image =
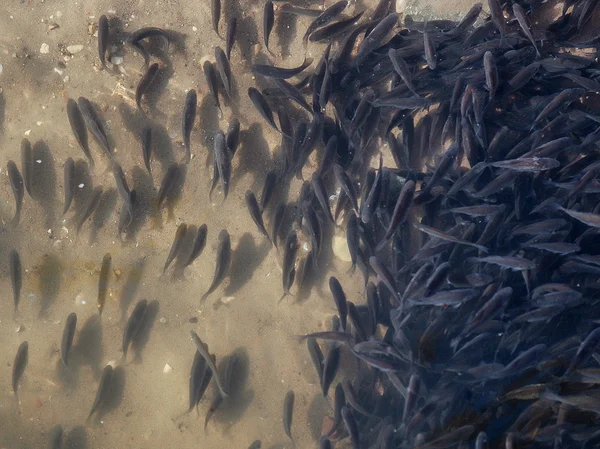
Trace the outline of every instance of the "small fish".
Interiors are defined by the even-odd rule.
[[[224,87],[227,94],[230,99],[233,99],[232,92],[232,74],[230,64],[225,53],[218,45],[215,49],[215,56],[217,72],[218,72],[221,78]]]
[[[273,171],[269,171],[266,176],[261,195],[260,208],[261,214],[265,210],[275,190],[277,179],[276,173]]]
[[[18,389],[20,380],[22,377],[28,363],[28,342],[24,340],[20,345],[18,349],[14,360],[12,374],[12,386],[13,392],[18,402]]]
[[[190,138],[192,129],[193,129],[196,116],[197,100],[196,90],[192,89],[187,92],[184,103],[184,108],[182,118],[182,132],[186,154],[184,158],[184,163],[188,164],[191,159],[191,153]]]
[[[283,424],[284,432],[293,443],[294,441],[291,432],[293,417],[295,398],[295,394],[293,390],[289,390],[286,394],[284,399],[283,410]]]
[[[248,90],[248,95],[253,104],[262,116],[272,128],[279,132],[279,130],[275,122],[272,110],[268,103],[262,94],[258,90],[251,86]]]
[[[20,297],[22,285],[22,267],[20,257],[18,252],[13,248],[9,253],[9,267],[11,280],[11,284],[13,292],[14,306],[14,312],[16,313],[18,310],[18,306],[20,301]]]
[[[131,192],[128,186],[126,178],[121,166],[118,164],[113,164],[113,176],[114,176],[118,194],[121,198],[129,216],[129,223],[133,218],[133,205],[131,201]]]
[[[437,68],[437,55],[434,42],[432,40],[430,33],[425,29],[423,32],[423,36],[425,55],[426,61],[429,69],[434,70]]]
[[[237,18],[233,16],[228,19],[226,34],[226,55],[228,60],[230,60],[230,54],[236,39]]]
[[[498,72],[493,54],[488,50],[484,55],[484,70],[486,82],[486,86],[489,92],[489,96],[490,102],[494,97],[499,84],[498,76]]]
[[[311,251],[314,255],[313,261],[316,268],[317,261],[321,251],[323,240],[323,235],[321,225],[318,217],[312,205],[307,201],[302,202],[302,208],[303,218],[306,222],[311,238]]]
[[[225,358],[219,367],[222,371],[222,379],[227,391],[231,391],[232,386],[231,386],[233,374],[236,370],[239,359],[235,354]],[[204,429],[206,431],[209,420],[222,404],[225,398],[221,395],[217,394],[210,405],[205,418]]]
[[[90,198],[82,213],[81,217],[77,223],[76,230],[76,234],[77,236],[80,230],[83,225],[91,216],[96,209],[100,201],[103,191],[102,185],[95,187],[90,196]]]
[[[159,64],[155,63],[150,65],[147,71],[142,77],[139,82],[137,86],[135,95],[136,99],[136,104],[139,110],[142,111],[141,101],[144,94],[146,93],[156,77],[159,69]]]
[[[103,68],[106,68],[106,52],[107,52],[110,39],[109,24],[107,17],[103,15],[99,18],[98,27],[98,48],[99,58]]]
[[[383,159],[381,154],[380,157],[379,169],[372,185],[368,192],[365,201],[361,203],[360,216],[362,223],[369,223],[374,213],[378,206],[381,195],[382,189],[383,165]]]
[[[264,4],[263,15],[263,31],[264,41],[266,49],[270,52],[269,45],[269,41],[270,35],[274,25],[274,10],[273,1],[269,0]]]
[[[488,256],[475,259],[479,262],[488,263],[500,266],[500,267],[505,268],[511,269],[517,271],[531,270],[536,268],[537,264],[533,261],[524,258],[512,256]]]
[[[202,356],[205,360],[212,373],[212,376],[214,376],[219,392],[225,399],[228,395],[225,391],[221,383],[220,377],[216,367],[213,359],[210,355],[208,351],[208,347],[202,341],[197,334],[197,333],[190,329],[190,335],[196,346],[197,350]]]
[[[318,42],[326,40],[330,40],[335,38],[341,35],[353,26],[356,22],[360,20],[365,11],[361,11],[353,16],[343,20],[341,20],[325,26],[319,29],[314,32],[308,37],[311,42]]]
[[[152,146],[152,127],[149,125],[145,125],[141,133],[142,147],[142,151],[144,163],[147,170],[151,176],[151,168]]]
[[[346,239],[351,260],[352,264],[349,271],[353,272],[356,266],[360,249],[359,247],[360,241],[360,232],[357,214],[351,209],[346,216]]]
[[[502,168],[522,172],[536,172],[550,170],[560,166],[560,162],[557,160],[552,158],[532,157],[531,158],[521,157],[522,158],[512,159],[502,161],[492,162],[487,165],[498,168]]]
[[[340,320],[342,330],[346,331],[346,327],[348,312],[348,308],[346,296],[341,285],[336,277],[331,276],[329,280],[329,287],[338,311],[338,315]]]
[[[217,169],[219,177],[222,183],[223,195],[222,203],[225,201],[228,195],[231,177],[231,154],[226,144],[226,138],[222,131],[219,130],[215,135],[214,140],[214,157],[215,165]]]
[[[10,160],[7,164],[7,169],[11,186],[15,200],[16,207],[14,216],[12,220],[13,225],[18,225],[20,221],[21,212],[24,194],[23,179],[14,161]]]
[[[318,200],[321,207],[331,222],[335,223],[335,220],[332,215],[328,196],[324,182],[322,178],[318,173],[314,172],[311,177],[313,190]]]
[[[284,292],[279,301],[280,303],[287,295],[291,295],[290,289],[293,284],[295,276],[295,266],[297,251],[299,246],[296,231],[291,231],[286,238],[284,249],[282,269],[282,283]]]
[[[500,1],[498,0],[488,0],[488,5],[490,13],[491,20],[494,25],[500,33],[501,37],[501,45],[504,39],[505,25],[505,21]]]
[[[80,111],[84,118],[87,127],[99,144],[104,152],[113,163],[116,162],[108,141],[108,139],[97,115],[90,101],[83,97],[79,97],[77,103]]]
[[[255,64],[252,66],[252,70],[259,75],[269,78],[288,79],[298,75],[301,73],[313,63],[313,58],[306,58],[301,65],[296,67],[290,68],[275,67],[275,66],[268,64]]]
[[[532,44],[535,50],[537,57],[540,58],[541,56],[532,34],[531,29],[532,28],[530,23],[522,6],[516,3],[513,3],[512,8],[513,13],[523,32],[527,38]]]
[[[126,358],[129,346],[134,340],[140,328],[146,313],[148,304],[146,299],[141,299],[135,306],[126,324],[122,339],[122,350],[123,354],[122,358],[123,362]]]
[[[213,29],[217,35],[218,36],[220,37],[219,32],[219,24],[221,16],[221,1],[219,0],[211,0],[211,9],[212,21]]]
[[[327,397],[329,389],[335,378],[336,377],[339,366],[341,350],[339,345],[332,345],[329,350],[325,359],[324,364],[323,371],[323,375],[321,379],[321,387],[323,396]]]
[[[71,129],[79,145],[87,159],[91,169],[94,169],[94,163],[89,146],[88,133],[84,117],[83,116],[76,101],[70,98],[67,102],[67,114]]]
[[[331,6],[325,10],[315,19],[311,23],[307,29],[304,35],[303,40],[303,45],[306,47],[310,35],[319,28],[323,27],[329,23],[333,20],[345,10],[348,4],[348,0],[341,0]]]
[[[353,449],[360,449],[360,437],[358,425],[354,416],[352,412],[348,407],[344,406],[341,412],[344,423],[347,431],[350,436]]]
[[[271,240],[276,249],[278,249],[278,243],[277,243],[283,221],[285,215],[286,209],[286,205],[283,203],[279,203],[275,210],[271,220]]]
[[[220,104],[219,100],[218,91],[217,74],[214,65],[209,61],[205,61],[203,65],[203,70],[206,82],[209,88],[209,90],[212,96],[219,111],[219,115],[221,116],[223,115]]]
[[[359,213],[357,194],[354,185],[345,171],[340,165],[336,164],[334,167],[334,173],[336,180],[346,195],[350,200],[353,208],[356,213]]]
[[[232,157],[234,156],[236,152],[239,145],[240,139],[240,123],[238,119],[234,117],[230,122],[228,128],[226,136],[226,145],[230,152]]]
[[[112,386],[113,368],[111,365],[106,365],[102,373],[99,384],[93,404],[91,409],[85,422],[89,422],[93,414],[101,408],[107,399]]]
[[[202,384],[205,377],[206,369],[206,361],[202,355],[195,349],[194,357],[190,373],[189,386],[189,406],[184,415],[190,413],[193,409],[199,403]]]
[[[177,163],[172,163],[168,168],[162,181],[159,189],[157,203],[157,209],[160,210],[163,203],[171,194],[180,177],[181,172],[179,167]]]
[[[21,160],[22,164],[23,180],[25,188],[27,192],[31,197],[32,193],[32,185],[33,163],[32,147],[28,139],[24,138],[21,143]]]
[[[252,442],[248,449],[261,449],[262,444],[261,440],[254,440],[256,441]]]
[[[220,285],[226,275],[230,265],[231,257],[231,242],[229,234],[225,228],[219,232],[218,241],[217,256],[215,270],[212,282],[206,293],[201,298],[201,302],[204,302],[209,295]]]
[[[344,390],[341,383],[337,383],[334,394],[334,411],[333,422],[329,431],[325,436],[327,438],[332,436],[337,430],[342,422],[341,410],[346,404],[346,400]]]
[[[375,50],[383,45],[384,45],[386,39],[398,22],[399,17],[399,13],[390,13],[374,27],[372,31],[364,38],[358,50],[355,60],[355,65],[360,66],[365,58]]]
[[[381,263],[377,257],[373,256],[369,258],[369,264],[374,271],[377,275],[382,281],[399,304],[401,301],[400,295],[397,290],[396,284],[394,278],[385,264]]]
[[[583,340],[576,353],[573,357],[570,364],[565,373],[565,377],[566,376],[574,372],[579,366],[593,355],[597,348],[600,341],[600,328],[596,328],[588,334],[586,338]]]
[[[183,248],[184,238],[188,228],[186,223],[181,223],[178,227],[167,258],[163,268],[163,274],[165,273],[172,261],[176,258]]]
[[[75,165],[73,160],[70,156],[65,162],[64,167],[64,187],[65,202],[62,215],[65,215],[68,211],[72,202],[73,195],[75,191]]]
[[[433,237],[443,240],[455,243],[474,247],[486,253],[489,251],[488,248],[478,244],[470,242],[460,238],[456,237],[444,232],[438,230],[429,226],[422,224],[415,224],[414,226],[421,231]]]
[[[566,214],[587,225],[594,228],[600,228],[600,214],[596,214],[587,212],[581,212],[574,210],[564,208],[559,206],[559,209],[566,213]]]
[[[108,286],[111,264],[112,260],[111,256],[108,252],[103,258],[102,264],[99,277],[98,292],[97,306],[100,317],[101,316],[104,306],[106,299],[106,295],[108,290]]]
[[[322,352],[316,340],[312,338],[307,339],[307,344],[308,350],[314,365],[317,372],[318,378],[320,382],[323,372],[323,360],[324,360]]]
[[[61,342],[61,359],[65,367],[68,367],[68,358],[70,350],[71,349],[75,333],[77,322],[77,317],[76,313],[72,312],[68,316],[66,320]]]
[[[187,260],[182,267],[186,267],[190,265],[200,256],[203,251],[205,247],[207,235],[207,224],[203,224],[198,227],[192,246],[192,250]]]
[[[384,238],[377,248],[377,250],[381,250],[397,229],[406,220],[414,197],[415,187],[415,183],[412,179],[404,183],[404,185],[398,197],[396,204],[392,213],[392,217]]]
[[[247,190],[245,194],[245,198],[247,207],[251,217],[257,226],[260,232],[264,235],[270,240],[269,235],[265,227],[262,216],[259,204],[254,194],[251,190]]]

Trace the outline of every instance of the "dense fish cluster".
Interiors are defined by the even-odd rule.
[[[246,94],[267,125],[281,134],[280,162],[267,173],[260,197],[250,190],[244,194],[249,213],[259,232],[277,249],[282,273],[282,300],[303,288],[314,271],[326,269],[322,250],[337,228],[344,226],[351,262],[349,272],[364,278],[365,298],[348,298],[338,278],[329,276],[329,290],[337,311],[329,329],[301,336],[314,363],[323,396],[332,398],[332,417],[318,444],[321,449],[349,441],[353,448],[548,447],[597,447],[600,443],[599,312],[596,308],[600,271],[600,154],[598,37],[581,38],[590,27],[597,0],[565,0],[557,16],[542,28],[531,25],[542,16],[542,1],[488,1],[489,18],[476,3],[460,22],[445,20],[415,21],[396,12],[392,0],[381,0],[375,9],[364,11],[343,0],[319,10],[266,1],[263,18],[264,53],[252,65],[259,87],[250,87]],[[136,195],[110,146],[102,121],[93,103],[82,97],[67,101],[68,120],[90,170],[95,166],[88,136],[90,132],[110,166],[122,205],[118,230],[120,238],[136,220]],[[235,353],[219,364],[194,329],[189,331],[196,350],[190,368],[188,413],[197,407],[213,378],[219,391],[206,416],[205,425],[220,404],[236,392],[231,381],[240,361]],[[277,67],[269,62],[269,36],[281,13],[311,17],[301,43],[327,42],[318,62],[308,57],[297,67]],[[188,91],[182,109],[182,132],[185,154],[164,170],[155,204],[156,214],[178,194],[186,166],[192,158],[191,135],[196,125],[197,92]],[[204,61],[203,74],[218,111],[223,114],[219,95],[233,99],[230,54],[236,40],[236,17],[228,18],[224,49],[215,47],[214,62]],[[120,40],[144,55],[145,70],[134,95],[140,112],[161,66],[153,62],[150,41],[158,41],[165,52],[175,37],[167,30],[145,27]],[[223,201],[227,200],[241,122],[233,117],[227,130],[215,133],[212,146],[213,191],[220,183]],[[183,270],[204,252],[208,227],[180,224],[162,271]],[[17,204],[13,224],[18,224],[25,191],[30,192],[33,159],[29,141],[22,141],[22,174],[12,160],[6,167]],[[205,301],[230,273],[231,237],[225,228],[219,232],[214,277],[199,301]],[[141,299],[134,307],[123,331],[123,362],[151,305]],[[70,158],[65,163],[63,216],[70,210],[80,165]],[[98,50],[102,67],[112,70],[106,57],[115,32],[104,15],[99,21]],[[107,400],[116,367],[104,367],[88,422]],[[15,309],[18,314],[23,268],[16,250],[8,253]],[[104,255],[98,283],[98,315],[102,314],[110,281],[111,254]],[[16,395],[28,362],[28,342],[21,343],[13,365],[12,389]],[[61,345],[61,361],[67,367],[77,324],[77,314],[68,315]],[[270,202],[276,189],[296,177],[305,181],[289,204]],[[96,209],[104,188],[96,186],[76,220],[78,233]],[[283,399],[283,430],[292,442],[295,393],[290,390]],[[141,134],[143,163],[151,172],[152,128],[148,125]],[[212,0],[212,25],[218,35],[221,16],[220,0]],[[58,426],[51,434],[51,447],[60,447],[62,431]],[[310,249],[303,258],[299,250],[304,241]]]

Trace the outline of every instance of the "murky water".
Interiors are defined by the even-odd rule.
[[[244,193],[249,188],[259,196],[267,171],[282,168],[278,156],[280,136],[266,126],[246,96],[246,89],[257,84],[249,68],[262,43],[261,2],[224,3],[221,36],[229,15],[238,16],[238,33],[231,60],[234,77],[234,102],[222,98],[224,117],[220,120],[200,69],[205,58],[214,61],[214,45],[225,46],[212,30],[209,0],[191,6],[179,1],[76,2],[31,0],[0,6],[1,119],[0,286],[3,296],[0,307],[0,448],[45,447],[52,426],[63,425],[68,448],[247,447],[254,439],[261,439],[264,447],[291,447],[281,424],[284,395],[291,389],[297,393],[292,431],[298,447],[314,447],[330,403],[323,398],[306,347],[296,342],[295,335],[322,330],[335,310],[326,282],[331,274],[339,277],[349,298],[360,304],[364,296],[361,273],[347,274],[350,263],[335,256],[329,243],[309,291],[277,302],[282,294],[281,257],[255,227],[245,207]],[[63,164],[71,156],[80,167],[84,157],[70,130],[66,112],[66,99],[84,96],[97,105],[129,185],[137,191],[140,205],[133,230],[122,243],[116,234],[121,205],[107,161],[96,142],[90,141],[97,168],[89,176],[78,179],[78,192],[70,212],[61,218],[64,199]],[[100,14],[108,14],[112,25],[129,32],[144,26],[157,26],[180,33],[182,46],[172,46],[157,91],[144,106],[148,118],[136,111],[134,93],[142,72],[143,59],[129,50],[124,52],[123,74],[116,75],[100,69],[94,28]],[[188,405],[188,380],[195,349],[188,330],[194,329],[220,361],[234,353],[239,355],[235,392],[204,426],[205,416],[216,393],[211,385],[197,412],[181,417]],[[192,161],[187,167],[183,188],[171,211],[154,215],[154,200],[167,166],[185,155],[181,143],[181,115],[186,91],[194,87],[199,92],[198,117],[192,135]],[[223,205],[220,192],[209,202],[212,168],[207,160],[212,137],[218,128],[225,130],[231,117],[238,117],[242,126],[241,144],[234,158],[231,191]],[[208,237],[204,253],[179,277],[160,275],[178,225],[183,222],[196,226],[207,223]],[[25,136],[33,143],[34,166],[32,196],[26,194],[19,227],[10,226],[15,204],[5,167],[12,158],[20,168],[20,142]],[[275,62],[292,67],[300,64],[305,56],[299,42],[308,21],[277,15],[272,41]],[[233,251],[230,276],[203,304],[200,299],[213,277],[219,230],[229,230]],[[149,307],[139,344],[131,349],[126,364],[119,364],[125,319],[140,299],[148,299]],[[115,362],[114,393],[99,418],[86,425],[104,365]],[[7,253],[13,248],[19,251],[23,267],[23,286],[18,313],[14,318]],[[66,318],[72,311],[79,315],[69,370],[60,363],[60,342]],[[19,405],[11,390],[12,365],[18,347],[24,340],[29,342],[29,362],[19,389]],[[108,298],[100,321],[96,306],[100,265],[106,252],[112,255]],[[155,138],[151,177],[144,169],[139,134],[145,123],[152,123]],[[295,203],[302,183],[298,180],[278,188],[264,217],[268,227],[277,202]],[[94,186],[105,188],[99,208],[76,236],[75,224]],[[442,12],[453,16],[469,7],[467,3]],[[69,56],[66,46],[83,45],[78,53]],[[317,45],[309,50],[316,58],[323,49]]]

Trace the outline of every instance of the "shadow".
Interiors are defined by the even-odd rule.
[[[108,222],[114,213],[118,195],[116,189],[110,188],[103,192],[98,205],[93,214],[91,230],[89,240],[89,244],[91,245],[96,242],[99,230]]]
[[[249,188],[254,192],[260,192],[262,189],[262,185],[259,180],[263,180],[265,168],[271,165],[271,156],[268,143],[264,137],[261,124],[254,123],[246,130],[241,131],[240,136],[240,147],[236,153],[236,156],[239,160],[234,175],[232,176],[231,189],[233,191],[238,182],[248,173],[261,173],[261,176],[254,176],[252,184]]]
[[[255,17],[245,14],[244,11],[238,0],[233,0],[227,4],[227,8],[228,16],[232,15],[237,17],[237,35],[236,44],[240,52],[241,57],[249,66],[252,62],[253,56],[253,47],[258,41],[259,37]]]
[[[81,426],[76,426],[65,436],[63,445],[64,449],[88,449],[88,439],[87,430]]]
[[[39,202],[46,216],[45,227],[49,228],[54,225],[56,218],[56,212],[55,212],[57,200],[56,195],[56,172],[55,163],[50,149],[46,143],[42,141],[38,141],[33,144],[32,151],[34,162],[32,172],[32,197]]]
[[[189,225],[183,239],[182,247],[176,258],[171,265],[173,268],[172,275],[172,279],[183,279],[184,269],[183,264],[188,261],[190,255],[193,249],[193,244],[197,233],[198,227],[194,225]]]
[[[327,400],[321,395],[315,395],[311,402],[307,412],[307,423],[311,431],[312,436],[315,441],[319,440],[322,435],[323,422],[328,413],[330,406]]]
[[[90,195],[93,190],[93,182],[90,173],[88,163],[80,158],[79,160],[75,161],[74,180],[75,189],[73,196],[73,203],[70,210],[81,211],[86,206]]]
[[[132,183],[132,187],[136,192],[136,200],[133,209],[133,216],[130,224],[126,229],[126,233],[125,240],[135,240],[136,235],[148,220],[152,213],[153,203],[155,194],[152,180],[147,171],[139,166],[135,166],[131,171]]]
[[[159,162],[163,171],[165,171],[171,163],[175,161],[175,157],[173,151],[172,141],[166,128],[160,124],[152,123],[152,155],[151,159]]]
[[[71,356],[72,360],[69,364],[74,362],[78,365],[89,365],[93,371],[96,378],[100,378],[103,368],[101,364],[104,355],[102,342],[103,332],[100,319],[98,315],[94,314],[84,323],[80,330],[77,345],[72,348]]]
[[[249,281],[251,280],[255,271],[267,256],[271,249],[271,245],[266,238],[261,235],[260,238],[262,242],[260,246],[256,245],[252,234],[246,232],[240,239],[237,246],[233,252],[232,257],[231,266],[229,272],[233,274],[230,277],[230,282],[223,292],[225,296],[233,295]]]
[[[41,264],[38,269],[40,300],[40,311],[39,316],[42,317],[46,316],[48,310],[55,301],[60,290],[61,280],[60,274],[61,268],[60,259],[51,254],[45,254]]]
[[[159,301],[155,300],[148,303],[144,318],[135,337],[131,343],[131,347],[134,353],[134,361],[141,364],[142,360],[141,352],[146,346],[149,340],[151,331],[156,323],[160,307],[159,306]]]
[[[79,379],[79,366],[71,359],[76,359],[76,357],[72,357],[74,351],[72,350],[68,360],[69,367],[65,367],[59,355],[56,362],[55,371],[56,377],[59,381],[63,388],[67,388],[70,390],[75,390],[77,387]]]
[[[126,279],[121,292],[120,299],[121,321],[124,322],[127,318],[127,312],[135,297],[138,288],[144,273],[147,258],[143,257],[138,259],[131,269]]]
[[[281,11],[277,17],[274,33],[278,36],[278,42],[281,47],[281,54],[284,59],[291,56],[291,45],[296,36],[297,26],[297,17],[295,14],[281,13]]]
[[[114,153],[115,144],[114,140],[110,134],[107,130],[106,121],[103,116],[101,109],[95,102],[90,101],[97,125],[101,132],[106,138],[108,144],[108,148],[111,153],[116,161],[116,156]],[[103,157],[99,158],[105,162],[103,163],[110,165],[111,161],[109,160],[107,161],[108,156],[106,155],[102,145],[98,140],[94,134],[90,131],[92,138],[96,144],[98,152]]]
[[[154,115],[158,111],[156,107],[160,98],[164,93],[170,79],[173,75],[174,71],[171,64],[160,67],[151,84],[148,88],[144,96],[145,102],[148,106],[148,110]],[[142,109],[143,107],[143,102],[142,103]]]
[[[187,164],[179,164],[179,175],[175,181],[172,189],[169,194],[165,199],[164,203],[168,210],[168,220],[174,219],[174,214],[173,210],[175,206],[181,198],[183,191],[187,174]]]
[[[5,116],[6,110],[6,100],[3,92],[0,92],[0,132],[4,131]]]
[[[219,127],[219,112],[212,96],[210,95],[205,95],[199,105],[197,113],[199,121],[202,125],[199,130],[201,139],[201,144],[207,147],[209,156],[212,155],[214,136],[220,128]]]
[[[112,411],[116,410],[122,401],[126,382],[125,369],[121,366],[116,366],[113,371],[110,388],[104,401],[98,411],[95,415],[94,422],[98,422],[102,420],[105,415]]]

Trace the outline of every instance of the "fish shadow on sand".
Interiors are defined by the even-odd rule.
[[[82,426],[78,426],[71,429],[69,433],[65,436],[64,441],[63,447],[66,449],[85,449],[89,448],[87,430]]]
[[[264,137],[262,125],[254,123],[246,130],[241,131],[240,136],[240,147],[236,153],[238,161],[233,173],[231,183],[231,190],[233,191],[238,183],[246,174],[250,173],[254,174],[253,181],[250,188],[253,192],[260,192],[262,189],[262,183],[263,177],[255,174],[265,172],[265,167],[269,167],[272,162],[268,143]]]
[[[108,391],[105,399],[92,420],[93,423],[97,423],[101,421],[105,415],[117,409],[123,399],[126,383],[125,369],[122,366],[118,366],[114,368]]]
[[[227,296],[234,294],[248,282],[251,280],[257,268],[259,268],[262,262],[267,256],[271,249],[271,245],[266,238],[260,235],[261,245],[256,245],[254,236],[249,233],[244,233],[240,239],[232,255],[232,259],[229,273],[231,273],[229,285],[225,289],[224,294]]]
[[[91,367],[94,373],[95,377],[99,378],[103,369],[101,363],[104,356],[102,341],[103,334],[102,325],[99,315],[94,314],[84,323],[79,332],[77,344],[73,349],[74,362],[78,365],[87,365]]]
[[[198,107],[197,114],[199,117],[199,121],[202,125],[198,131],[200,134],[201,140],[200,144],[207,147],[209,156],[205,162],[207,167],[209,160],[212,160],[212,156],[214,143],[214,136],[220,128],[220,123],[218,115],[218,111],[213,97],[208,94],[203,97]],[[192,146],[192,153],[198,154],[197,139],[193,139]],[[192,131],[192,136],[194,135],[194,131]]]
[[[62,267],[59,258],[52,254],[45,254],[42,259],[42,263],[38,268],[38,272],[40,296],[40,317],[46,316],[49,309],[57,299],[61,284],[61,278],[60,274]]]
[[[237,18],[237,38],[232,53],[232,57],[235,57],[235,46],[239,49],[242,58],[248,66],[251,64],[253,59],[253,45],[258,42],[258,30],[254,16],[243,14],[243,9],[239,0],[231,0],[227,1],[224,9],[226,13],[227,18],[233,16]],[[236,71],[233,67],[231,71]]]
[[[110,188],[103,192],[98,205],[92,216],[92,225],[89,240],[89,244],[91,245],[97,241],[98,233],[107,222],[109,222],[115,210],[118,195],[116,189]]]
[[[160,308],[157,299],[148,303],[144,318],[135,337],[131,343],[131,348],[134,354],[134,363],[142,363],[142,353],[148,342],[149,341],[151,332],[156,322]]]
[[[150,176],[145,170],[138,166],[132,169],[131,177],[132,179],[132,187],[136,192],[136,200],[133,206],[133,216],[130,224],[126,228],[126,240],[134,240],[137,234],[148,220],[152,211],[155,197],[155,190]]]
[[[294,40],[297,30],[297,16],[294,14],[284,13],[280,13],[277,17],[276,23],[274,31],[278,38],[278,42],[281,47],[281,53],[283,58],[286,59],[291,56],[291,45]]]
[[[0,132],[4,131],[5,116],[6,110],[6,100],[4,95],[3,92],[0,92]]]
[[[88,163],[82,159],[75,160],[74,180],[75,190],[73,197],[73,203],[70,209],[72,211],[82,211],[88,203],[91,194],[93,190],[93,182],[91,177]],[[75,214],[75,218],[79,216],[79,214]]]
[[[175,260],[171,263],[172,271],[171,279],[176,280],[183,280],[185,267],[183,267],[184,263],[187,262],[190,256],[193,249],[193,244],[198,230],[198,226],[194,225],[189,225],[183,239],[182,247],[180,251]],[[197,256],[200,257],[201,255]]]
[[[321,436],[323,428],[323,419],[327,416],[330,405],[326,399],[321,395],[315,395],[310,404],[307,413],[307,423],[311,431],[311,434],[314,440],[318,441]]]
[[[46,217],[45,222],[45,227],[50,228],[55,224],[56,216],[56,169],[53,157],[49,147],[44,141],[36,141],[32,148],[33,161],[32,178],[32,196],[40,205],[44,211]]]
[[[144,273],[146,264],[146,258],[144,257],[138,259],[132,267],[125,281],[121,292],[120,299],[121,321],[124,323],[127,317],[127,312],[134,299]]]
[[[145,102],[149,111],[153,115],[158,115],[163,114],[157,109],[157,105],[161,97],[164,93],[170,79],[174,73],[173,67],[170,65],[165,65],[158,70],[151,84],[148,88],[141,103],[143,108]]]

